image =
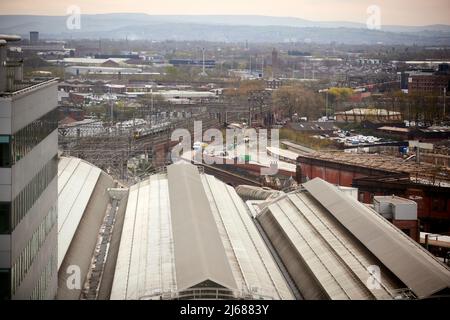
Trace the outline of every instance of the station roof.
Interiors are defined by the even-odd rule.
[[[236,297],[271,299],[292,299],[293,295],[278,267],[257,230],[245,204],[237,194],[233,188],[211,176],[199,172],[196,166],[181,163],[169,166],[166,173],[156,174],[130,188],[124,223],[111,295],[111,299],[129,299],[176,298],[182,293],[205,285],[210,287],[228,289]]]
[[[298,289],[307,297],[316,297],[334,299],[392,299],[397,297],[400,292],[411,291],[417,298],[426,298],[450,287],[450,270],[417,243],[373,210],[360,203],[355,199],[347,196],[336,187],[323,180],[317,178],[303,184],[304,189],[293,192],[267,203],[257,218],[271,241],[281,241],[275,239],[281,235],[283,239],[278,249],[293,245],[297,254],[301,257],[304,282],[313,284]],[[377,266],[380,270],[381,276],[380,289],[375,289],[368,284],[370,266]]]
[[[101,169],[89,163],[78,158],[68,157],[61,157],[58,164],[58,268],[59,268],[65,256],[82,217],[84,213],[101,173]]]

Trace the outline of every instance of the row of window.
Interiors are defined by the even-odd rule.
[[[14,229],[20,222],[52,181],[57,175],[57,156],[55,155],[32,179],[20,192],[14,199],[11,206],[11,226],[10,231],[11,233]]]
[[[58,113],[56,109],[49,112],[40,118],[32,122],[12,135],[13,136],[0,136],[0,167],[10,167],[21,159],[58,127]]]
[[[37,284],[33,290],[30,299],[33,300],[42,300],[46,299],[46,293],[49,285],[52,279],[56,276],[57,262],[57,255],[55,251],[51,257],[48,263],[42,272]]]
[[[8,234],[10,231],[10,213],[11,203],[9,202],[0,202],[0,234]]]
[[[50,232],[53,228],[57,222],[57,214],[56,203],[51,209],[39,226],[33,233],[30,239],[12,266],[12,273],[11,282],[12,294],[14,294],[16,290],[20,285],[31,266],[40,249],[47,237]]]

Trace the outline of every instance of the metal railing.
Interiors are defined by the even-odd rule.
[[[40,82],[34,83],[36,82],[31,82],[27,83],[25,82],[19,83],[15,83],[11,91],[4,92],[0,92],[0,96],[14,96],[26,93],[34,90],[40,87],[42,87],[54,82],[56,83],[58,79],[59,78],[51,78],[51,79]]]

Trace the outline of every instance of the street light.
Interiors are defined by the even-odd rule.
[[[443,115],[443,119],[445,122],[446,110],[446,92],[447,88],[445,86],[443,89],[444,97],[443,95],[444,102]]]

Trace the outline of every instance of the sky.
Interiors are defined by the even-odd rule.
[[[91,14],[106,13],[129,13],[133,12],[159,15],[256,15],[296,17],[316,21],[348,21],[365,23],[368,18],[367,8],[372,5],[378,5],[381,10],[381,23],[387,25],[411,25],[450,24],[450,0],[0,0],[0,14],[27,14],[50,15],[66,15],[67,9],[72,5],[76,5],[81,9],[81,13]]]

